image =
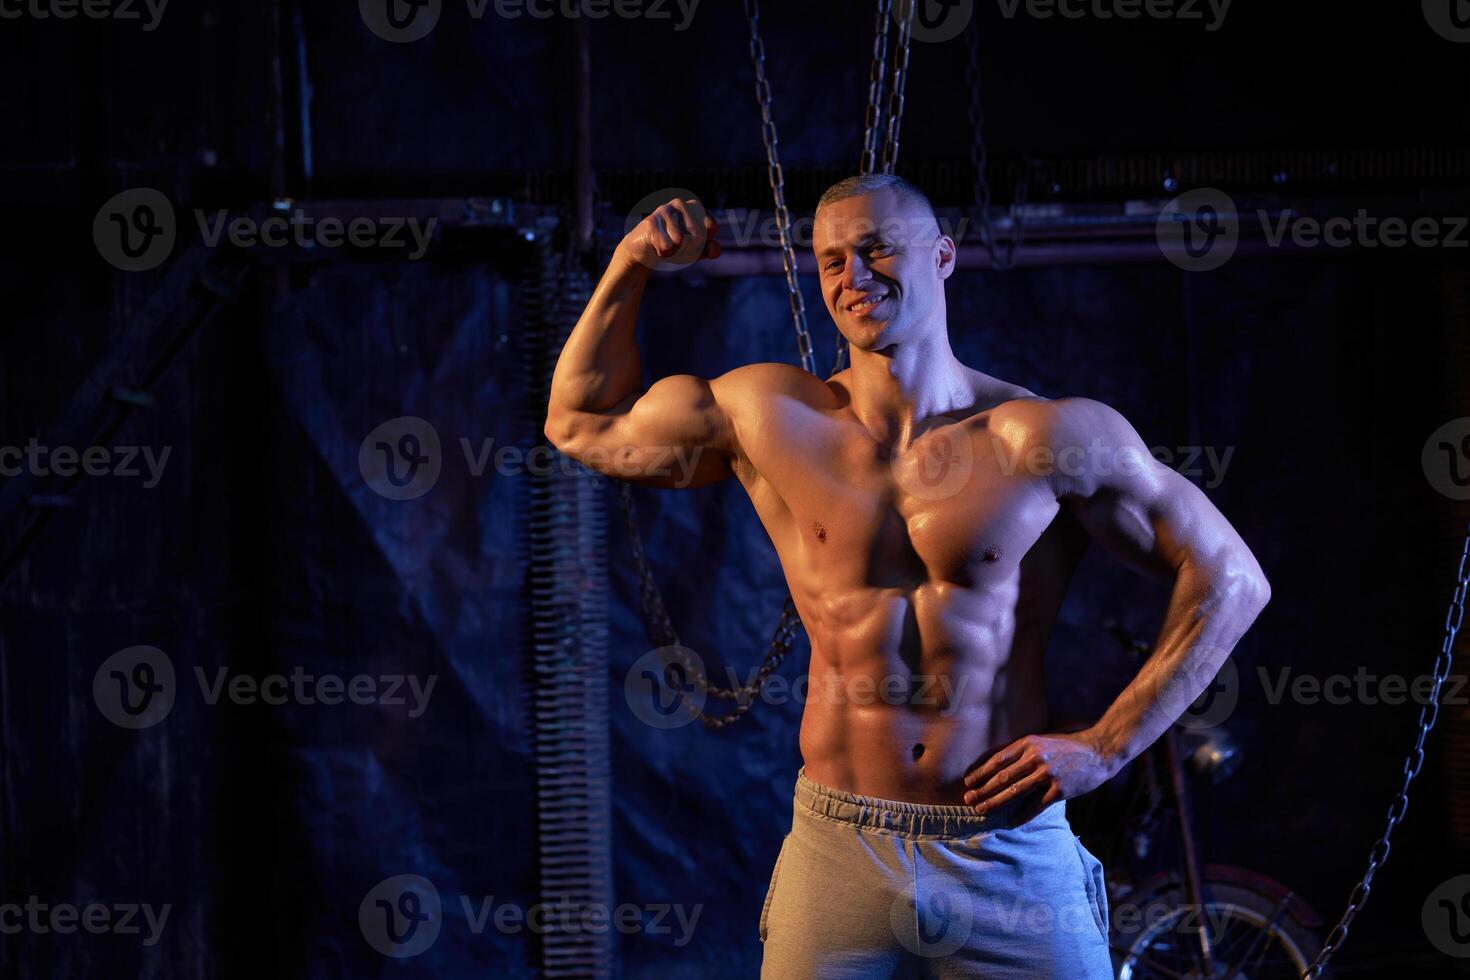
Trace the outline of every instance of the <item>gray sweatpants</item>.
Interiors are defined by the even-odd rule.
[[[762,980],[822,980],[826,978],[1057,978],[1095,980],[1113,977],[1107,938],[1107,902],[1102,865],[1072,832],[1060,800],[1020,827],[1008,827],[1005,813],[977,817],[968,807],[922,805],[859,796],[826,787],[807,779],[804,768],[797,773],[792,827],[779,852],[758,927],[764,946]]]

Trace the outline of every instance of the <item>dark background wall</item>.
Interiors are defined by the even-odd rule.
[[[536,428],[523,417],[526,246],[511,231],[446,231],[420,262],[375,250],[292,256],[217,254],[221,269],[244,276],[239,298],[189,339],[152,394],[103,444],[170,451],[161,480],[97,477],[74,490],[0,589],[0,900],[172,906],[156,945],[137,935],[0,935],[0,971],[10,976],[531,976],[539,951],[530,934],[472,930],[457,897],[530,905],[538,892],[527,697],[525,477],[467,467],[458,444],[532,447]],[[1415,706],[1270,704],[1257,671],[1421,676],[1433,663],[1463,512],[1428,483],[1419,455],[1431,431],[1465,411],[1465,259],[1462,251],[1243,254],[1213,273],[1107,260],[960,272],[948,285],[953,346],[966,363],[1048,395],[1085,394],[1120,408],[1151,446],[1233,450],[1224,480],[1207,491],[1256,552],[1274,585],[1274,600],[1238,650],[1241,701],[1227,724],[1248,760],[1232,782],[1201,791],[1196,814],[1206,857],[1258,870],[1293,886],[1331,921],[1360,872],[1413,737]],[[0,20],[5,235],[0,235],[0,447],[61,441],[69,406],[97,364],[123,343],[170,271],[119,273],[98,255],[90,229],[100,203],[125,188],[153,186],[185,209],[246,208],[271,196],[270,5],[173,0],[155,31],[119,21]],[[1107,155],[1260,151],[1262,163],[1231,191],[1420,198],[1466,189],[1453,165],[1431,180],[1388,165],[1293,172],[1285,161],[1466,148],[1470,48],[1437,35],[1414,3],[1361,9],[1235,2],[1219,31],[1176,21],[1035,20],[981,4],[987,131],[1001,173],[1037,157],[1068,175]],[[494,196],[553,208],[569,204],[573,103],[572,21],[470,17],[454,2],[423,41],[392,45],[371,34],[351,2],[298,10],[313,93],[310,177],[289,102],[280,189],[297,198]],[[759,958],[755,922],[791,802],[797,706],[765,704],[727,733],[648,728],[621,695],[624,674],[647,649],[624,533],[613,523],[609,543],[615,900],[702,909],[690,942],[646,930],[618,939],[626,977],[754,976]],[[679,184],[725,204],[762,205],[763,164],[743,20],[736,5],[705,0],[689,25],[611,18],[592,25],[593,159],[611,224],[643,193]],[[734,483],[687,492],[637,491],[648,551],[684,641],[714,663],[754,665],[784,596],[778,565],[750,506]],[[763,27],[794,206],[856,164],[872,25],[867,5],[767,5]],[[685,275],[657,279],[640,325],[650,379],[679,370],[709,375],[757,359],[797,360],[782,280]],[[1426,939],[1419,912],[1431,888],[1470,867],[1452,837],[1447,765],[1438,742],[1342,965],[1448,975],[1455,963]],[[1095,716],[1128,679],[1128,667],[1098,627],[1109,614],[1148,634],[1167,596],[1095,552],[1080,571],[1052,644],[1050,682],[1057,718]],[[968,204],[968,93],[962,43],[915,44],[900,172],[930,179],[941,204]],[[193,677],[222,667],[234,674],[411,674],[437,682],[422,716],[392,705],[208,704]],[[445,926],[433,948],[409,960],[385,959],[363,942],[357,906],[379,880],[404,872],[430,877],[446,900]],[[179,678],[176,706],[161,724],[133,733],[108,722],[93,699],[93,675],[110,655],[141,643],[165,651]],[[373,492],[358,469],[359,446],[376,426],[399,415],[425,418],[441,438],[443,473],[429,494],[400,503]],[[1107,202],[1164,192],[1104,178],[1038,182],[1033,200]],[[288,3],[279,47],[291,100],[299,84]],[[37,513],[25,500],[0,515],[7,549]],[[833,335],[808,276],[806,298],[821,359]]]

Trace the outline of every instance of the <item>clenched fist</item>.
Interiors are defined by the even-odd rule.
[[[718,225],[697,199],[676,199],[658,207],[629,231],[615,250],[625,259],[649,268],[676,267],[690,264],[704,258],[716,258],[722,253],[716,238]]]

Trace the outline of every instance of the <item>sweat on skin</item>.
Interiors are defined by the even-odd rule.
[[[808,701],[802,725],[842,732],[804,759],[810,778],[851,792],[918,803],[970,805],[979,815],[1024,791],[1043,788],[1046,802],[1079,796],[1102,784],[1161,735],[1202,689],[1270,597],[1269,583],[1245,543],[1199,488],[1157,460],[1121,413],[1089,398],[1046,399],[961,364],[949,347],[944,285],[957,264],[954,241],[941,233],[920,190],[872,176],[835,183],[817,204],[812,243],[825,307],[849,345],[851,363],[835,386],[781,363],[743,365],[710,380],[673,373],[645,387],[635,322],[651,275],[661,263],[720,258],[719,224],[688,200],[671,200],[644,217],[622,240],[557,360],[544,429],[549,442],[582,461],[591,451],[678,445],[711,449],[695,473],[697,483],[736,477],[746,484],[773,540],[818,549],[844,509],[857,523],[849,549],[826,563],[800,562],[786,566],[788,577],[836,611],[807,625],[845,644],[842,670],[861,664],[868,675],[903,651],[904,614],[916,604],[912,595],[874,604],[879,585],[861,579],[861,570],[895,547],[912,546],[925,573],[1040,547],[1070,568],[1079,548],[1045,533],[1061,507],[1127,567],[1171,584],[1171,598],[1153,655],[1095,725],[1082,732],[1046,733],[1044,689],[1032,682],[1005,741],[973,726],[962,752],[927,754],[922,723],[895,740],[890,726],[833,708],[825,699]],[[954,502],[960,486],[935,494],[921,464],[958,452],[940,432],[954,411],[993,407],[991,421],[1010,441],[1004,463],[986,459],[1002,489],[989,508]],[[936,588],[925,614],[936,645],[972,645],[975,679],[986,686],[1016,647],[1028,664],[1040,658],[1038,635],[1012,633],[1008,619],[944,604],[961,590]],[[896,494],[910,500],[915,513],[943,517],[945,530],[894,544],[881,527],[861,525]],[[1046,473],[1005,481],[1004,467],[1026,467],[1032,446],[1051,450]],[[854,561],[860,585],[850,587],[827,569],[845,558]],[[1062,599],[1066,578],[1031,583],[1037,597]],[[978,580],[969,593],[1010,602],[1013,596]],[[819,463],[795,458],[813,446],[832,452]]]
[[[494,472],[510,476],[520,475],[522,468],[531,473],[548,472],[555,457],[550,447],[538,446],[528,450],[510,444],[494,450],[494,437],[482,439],[478,453],[466,437],[459,440],[470,473],[477,477],[482,476],[494,453]],[[676,478],[675,486],[687,486],[692,483],[695,470],[702,453],[701,448],[667,447],[651,451],[656,458],[649,460],[647,447],[643,447],[644,455],[628,462],[622,476],[650,475]],[[603,462],[615,470],[620,469],[615,453],[594,449],[587,454],[593,457],[601,455],[606,458],[593,462]]]
[[[958,709],[961,697],[972,677],[961,673],[957,682],[949,675],[889,674],[880,679],[861,674],[847,679],[830,677],[813,682],[807,673],[789,681],[790,695],[800,704],[806,704],[814,687],[822,689],[825,703],[864,705],[879,703],[893,705],[926,706],[935,705],[941,708],[939,715],[946,716]],[[747,669],[743,683],[735,667],[727,666],[726,672],[730,687],[742,692],[737,701],[742,704],[750,699],[744,692],[754,689],[760,666]],[[760,689],[759,696],[764,703],[784,704],[788,683],[780,674],[773,674]]]
[[[1213,488],[1221,484],[1236,447],[1226,447],[1222,454],[1214,446],[1181,447],[1178,464],[1174,466],[1174,452],[1165,447],[1152,447],[1147,455],[1126,449],[1119,450],[1106,447],[1096,438],[1086,446],[1074,445],[1059,447],[1035,446],[1027,450],[1008,450],[1005,440],[992,437],[991,441],[1001,470],[1008,475],[1013,474],[1024,464],[1027,472],[1033,475],[1061,474],[1068,476],[1079,476],[1089,473],[1105,475],[1115,471],[1121,473],[1140,473],[1145,471],[1147,457],[1172,466],[1183,476],[1206,476],[1205,487]],[[1208,467],[1208,473],[1197,466],[1202,456]]]

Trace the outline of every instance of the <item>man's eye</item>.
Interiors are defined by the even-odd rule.
[[[870,252],[885,252],[891,250],[891,246],[885,242],[875,242],[870,247]]]
[[[827,271],[834,271],[839,268],[840,268],[842,263],[838,260],[828,261],[825,267]]]

